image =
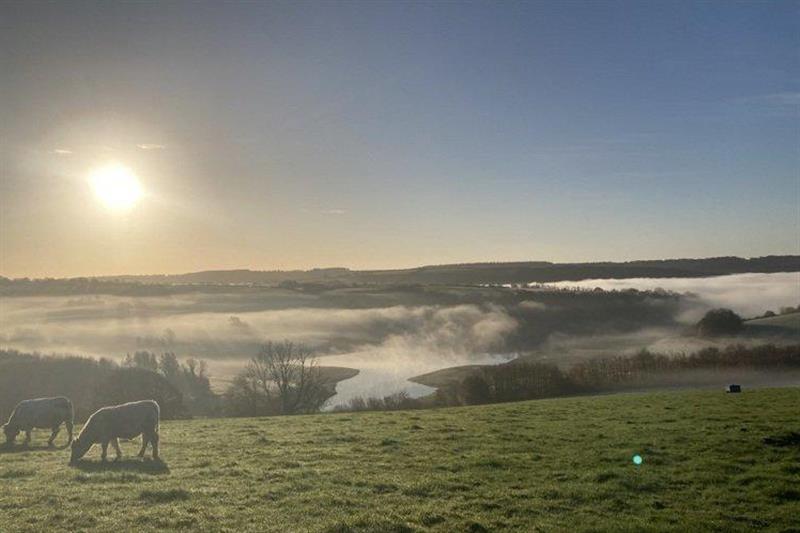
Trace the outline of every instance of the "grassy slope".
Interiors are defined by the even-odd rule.
[[[755,319],[749,320],[745,322],[746,326],[766,326],[778,328],[784,328],[795,331],[800,331],[800,312],[791,313],[772,317]]]
[[[36,450],[0,454],[0,530],[31,530],[151,531],[183,528],[206,531],[332,531],[371,530],[375,531],[516,529],[521,531],[614,530],[734,531],[758,528],[779,531],[798,526],[800,511],[800,447],[768,447],[761,438],[799,429],[800,389],[751,390],[739,395],[710,392],[630,394],[412,412],[319,415],[302,417],[164,422],[162,428],[162,450],[167,466],[130,459],[107,468],[97,462],[97,450],[78,468],[67,467],[67,451]],[[633,453],[642,453],[645,463],[638,468],[631,463]],[[136,444],[126,443],[123,452],[134,455]],[[35,443],[43,444],[45,433],[36,434]]]
[[[745,321],[745,328],[744,335],[753,339],[757,339],[763,342],[773,342],[777,344],[788,342],[797,342],[800,338],[800,312],[771,317],[749,320]]]

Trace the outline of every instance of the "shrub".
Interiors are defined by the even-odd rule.
[[[702,336],[713,336],[734,335],[740,332],[744,329],[743,319],[740,316],[729,309],[720,309],[709,310],[706,314],[696,325],[697,333]]]

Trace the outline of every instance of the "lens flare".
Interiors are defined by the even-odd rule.
[[[632,459],[633,463],[638,466],[639,464],[640,466],[643,462],[643,458],[638,454],[637,454],[632,457]]]

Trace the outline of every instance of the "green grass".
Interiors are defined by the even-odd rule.
[[[162,429],[162,463],[135,460],[136,444],[123,443],[126,459],[118,464],[100,465],[96,448],[79,467],[68,467],[68,452],[38,449],[0,453],[0,531],[155,531],[172,530],[219,531],[477,531],[496,530],[541,531],[797,531],[800,526],[800,447],[765,445],[762,438],[800,430],[800,389],[749,390],[739,395],[710,392],[630,394],[412,412],[336,414],[297,417],[163,422]],[[630,459],[637,452],[645,461],[637,468]],[[43,445],[47,435],[37,432],[34,444]]]
[[[771,317],[748,320],[745,323],[748,328],[751,329],[755,326],[762,328],[764,327],[768,328],[783,329],[788,333],[796,333],[800,332],[800,312],[785,314]]]

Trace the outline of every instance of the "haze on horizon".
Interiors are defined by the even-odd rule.
[[[174,273],[239,268],[266,270],[339,266],[368,269],[482,261],[545,260],[564,262],[800,253],[800,65],[797,3],[649,3],[631,2],[441,3],[301,2],[239,3],[49,3],[5,2],[0,15],[0,276],[25,277]]]

